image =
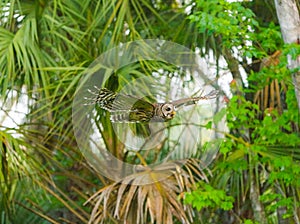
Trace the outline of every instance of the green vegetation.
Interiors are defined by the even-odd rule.
[[[273,1],[228,2],[224,0],[198,0],[180,4],[176,1],[118,0],[69,0],[65,1],[55,0],[5,0],[0,2],[0,75],[1,109],[7,117],[13,104],[27,98],[28,109],[21,124],[10,127],[4,126],[0,116],[0,223],[89,223],[117,223],[121,220],[134,223],[300,223],[300,161],[299,110],[294,91],[300,87],[293,85],[292,74],[299,71],[299,67],[291,71],[288,67],[288,56],[295,60],[300,54],[300,44],[283,44]],[[198,154],[188,160],[163,163],[152,170],[147,169],[114,182],[100,174],[88,163],[80,151],[75,138],[72,123],[72,105],[77,85],[88,67],[98,56],[119,44],[140,39],[160,39],[174,42],[198,52],[201,57],[212,57],[216,65],[216,79],[221,78],[224,72],[231,74],[230,91],[232,96],[224,97],[226,108],[216,115],[213,121],[227,120],[228,132],[217,130],[223,134],[220,150],[210,165],[202,169]],[[114,133],[108,116],[100,110],[99,128],[103,137],[105,149],[121,161],[141,165],[162,161],[174,147],[182,148],[181,142],[160,145],[153,150],[138,153],[126,152],[123,145]],[[111,89],[116,90],[130,82],[144,76],[150,77],[161,68],[160,77],[167,77],[181,80],[187,86],[194,82],[193,78],[187,80],[180,68],[161,62],[148,60],[135,63],[124,67],[115,72],[106,83]],[[164,176],[163,181],[141,186],[144,180],[160,180]],[[204,125],[206,129],[214,130],[211,122]],[[243,78],[242,69],[248,78]],[[157,89],[158,94],[165,89]]]

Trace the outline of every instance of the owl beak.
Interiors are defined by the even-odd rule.
[[[172,111],[171,114],[172,117],[174,117],[176,113],[176,111]]]

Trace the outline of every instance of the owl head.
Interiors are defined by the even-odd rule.
[[[174,105],[169,103],[165,103],[167,104],[163,104],[161,109],[162,111],[163,117],[167,120],[173,119],[173,118],[175,115],[176,114]]]

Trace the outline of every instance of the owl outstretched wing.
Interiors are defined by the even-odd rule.
[[[175,108],[177,109],[183,106],[186,106],[194,104],[201,100],[207,100],[212,99],[217,97],[219,91],[214,90],[204,96],[185,98],[177,100],[167,103],[160,103],[152,104],[144,100],[131,95],[128,95],[114,92],[105,88],[98,89],[95,85],[95,91],[88,90],[92,95],[92,97],[86,99],[90,101],[90,102],[86,104],[95,104],[99,105],[103,109],[109,111],[111,114],[111,118],[110,116],[112,122],[148,122],[152,119],[154,121],[161,122],[169,120],[173,118],[175,114]]]
[[[98,89],[95,85],[95,90],[88,90],[92,97],[84,98],[89,101],[86,105],[97,104],[101,108],[110,112],[111,113],[110,118],[112,122],[146,122],[150,120],[154,115],[155,110],[154,105],[144,100],[134,96],[114,92],[105,88]]]
[[[173,119],[175,114],[175,110],[181,107],[190,105],[195,104],[200,100],[206,100],[216,98],[218,91],[212,91],[204,96],[185,98],[166,103],[157,103],[153,104],[144,100],[131,95],[124,94],[120,93],[116,93],[112,91],[105,88],[98,89],[95,85],[95,90],[87,90],[93,96],[84,98],[89,101],[85,104],[87,105],[97,104],[101,108],[110,112],[110,121],[117,123],[135,123],[132,129],[132,130],[136,129],[137,135],[145,137],[149,137],[151,133],[149,126],[150,121],[158,122],[162,122],[167,121]]]
[[[171,102],[177,109],[183,106],[186,106],[196,104],[198,101],[203,100],[207,100],[216,98],[218,96],[219,92],[218,90],[212,90],[212,91],[205,95],[204,96],[194,97],[185,98],[177,100]]]

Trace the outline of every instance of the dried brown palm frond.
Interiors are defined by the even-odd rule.
[[[287,90],[287,87],[283,81],[279,82],[276,78],[275,80],[272,80],[270,84],[265,86],[262,90],[257,91],[254,98],[254,103],[255,103],[260,106],[259,107],[261,111],[265,111],[268,110],[270,111],[276,109],[280,115],[283,111],[283,104],[281,96],[281,90],[279,89],[283,89],[284,94]],[[270,79],[266,80],[269,81],[269,80]]]
[[[255,103],[260,106],[259,107],[261,112],[268,111],[277,110],[280,115],[283,111],[283,107],[282,92],[284,93],[287,91],[287,87],[285,83],[282,81],[278,81],[278,79],[271,80],[268,77],[267,81],[269,84],[267,85],[262,89],[256,92],[255,96],[254,97],[254,103]],[[269,57],[263,60],[261,65],[260,70],[265,67],[275,66],[275,65],[279,64],[280,60],[279,58],[281,54],[281,51],[277,51]]]
[[[92,204],[93,208],[89,223],[103,223],[109,220],[117,222],[130,223],[173,223],[174,218],[183,223],[192,223],[194,214],[191,206],[183,204],[183,193],[188,192],[195,188],[196,182],[202,180],[207,181],[207,176],[201,168],[199,161],[195,159],[181,160],[183,161],[170,162],[159,165],[152,168],[147,167],[142,171],[126,177],[119,181],[101,189],[86,202]],[[149,182],[153,183],[144,185]]]

